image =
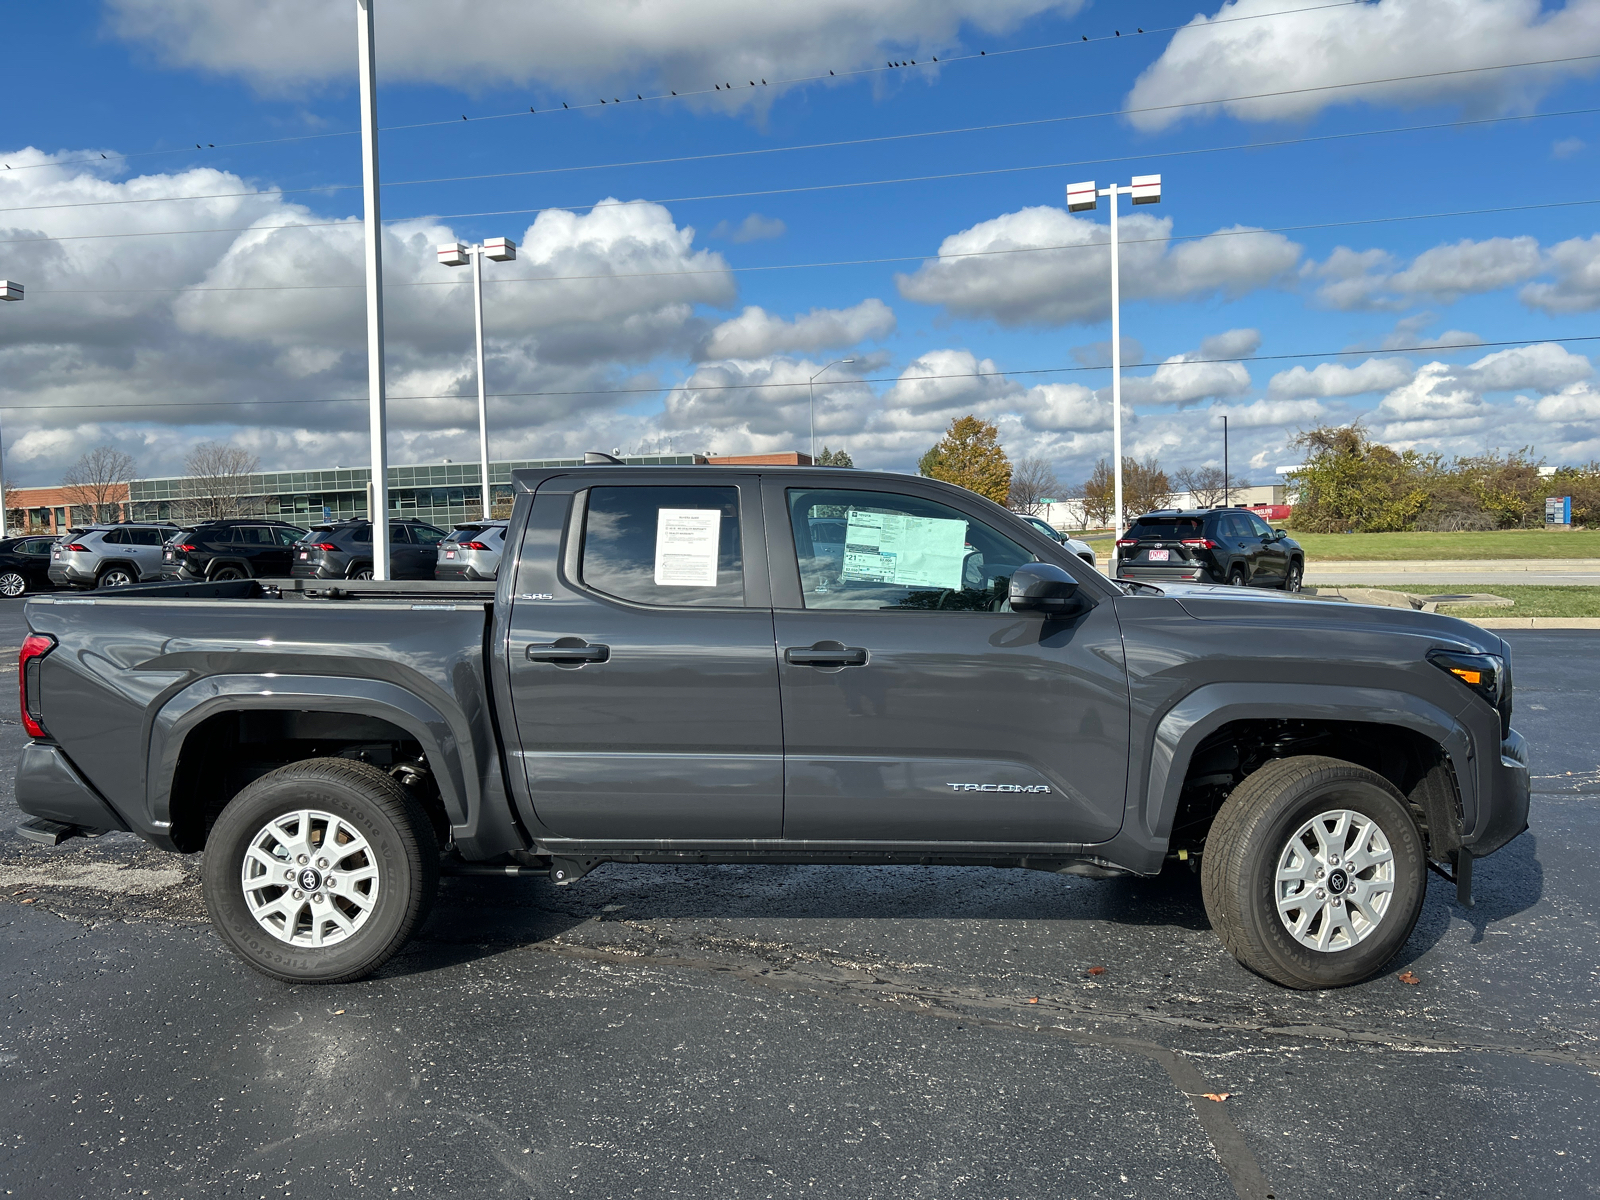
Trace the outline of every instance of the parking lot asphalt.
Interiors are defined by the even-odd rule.
[[[1457,908],[1450,885],[1433,878],[1417,932],[1383,977],[1351,989],[1311,994],[1284,991],[1241,970],[1212,936],[1191,874],[1109,881],[979,868],[705,867],[604,866],[569,889],[538,879],[448,879],[424,933],[374,980],[331,988],[286,987],[254,975],[204,925],[198,859],[162,855],[121,834],[46,850],[20,841],[10,779],[23,732],[10,716],[0,726],[0,1191],[20,1197],[646,1196],[718,1197],[1579,1196],[1600,1192],[1600,1009],[1600,889],[1590,858],[1600,846],[1597,674],[1600,638],[1588,633],[1510,633],[1517,660],[1517,724],[1532,742],[1536,792],[1530,832],[1477,866],[1477,907]],[[0,607],[0,648],[21,642],[20,605]]]

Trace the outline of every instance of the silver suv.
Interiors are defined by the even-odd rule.
[[[452,531],[437,547],[436,579],[496,580],[508,522],[491,520],[456,524]]]
[[[137,523],[95,525],[69,534],[52,545],[49,578],[56,586],[81,588],[116,587],[162,579],[162,543],[178,532],[177,526]]]

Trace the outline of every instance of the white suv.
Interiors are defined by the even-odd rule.
[[[62,538],[52,546],[49,577],[57,586],[83,588],[124,586],[140,582],[159,581],[162,577],[162,548],[165,541],[178,532],[177,526],[137,523],[97,525]]]

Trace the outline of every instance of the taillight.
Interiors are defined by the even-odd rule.
[[[1126,538],[1122,539],[1117,539],[1116,544],[1119,547],[1132,547],[1138,544],[1137,539],[1133,538]]]
[[[88,552],[88,547],[82,544],[76,543],[71,543],[62,548],[66,551],[83,552]]]
[[[57,640],[51,635],[31,634],[23,641],[19,656],[19,681],[21,718],[26,731],[33,738],[45,738],[50,736],[40,722],[42,715],[42,699],[39,681],[41,660],[54,649]]]
[[[334,551],[338,550],[338,546],[331,543],[312,543],[307,545],[308,549],[323,551]]]
[[[489,545],[476,541],[459,543],[459,548],[465,550],[485,551],[490,549]]]
[[[198,546],[194,544],[182,543],[184,544],[173,544],[170,548],[176,551],[187,552],[191,552],[197,550]]]
[[[1219,544],[1208,538],[1201,538],[1197,539],[1183,539],[1181,544],[1185,546],[1211,550],[1220,548]]]

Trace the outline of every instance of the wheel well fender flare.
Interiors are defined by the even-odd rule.
[[[96,578],[115,568],[120,568],[131,571],[137,576],[139,572],[138,568],[131,560],[111,559],[103,561],[96,566],[95,573]]]
[[[404,687],[386,681],[337,676],[281,676],[268,680],[255,675],[216,675],[198,681],[172,696],[154,715],[149,741],[146,802],[155,825],[168,829],[172,823],[171,800],[177,769],[189,736],[203,721],[222,712],[245,710],[288,710],[339,713],[378,718],[399,727],[422,744],[452,826],[468,824],[476,793],[477,774],[470,738],[459,734],[440,710]]]
[[[212,578],[219,570],[229,567],[241,570],[247,579],[255,576],[248,561],[243,559],[219,556],[213,559],[207,566],[207,579]]]
[[[1149,771],[1139,805],[1143,836],[1164,843],[1170,834],[1192,753],[1203,739],[1230,721],[1256,719],[1298,719],[1363,722],[1398,726],[1419,732],[1441,746],[1455,770],[1462,793],[1463,812],[1469,825],[1477,807],[1474,774],[1468,767],[1472,744],[1469,732],[1452,714],[1418,697],[1394,690],[1335,685],[1238,683],[1217,683],[1200,686],[1170,708],[1158,723],[1150,748]]]

